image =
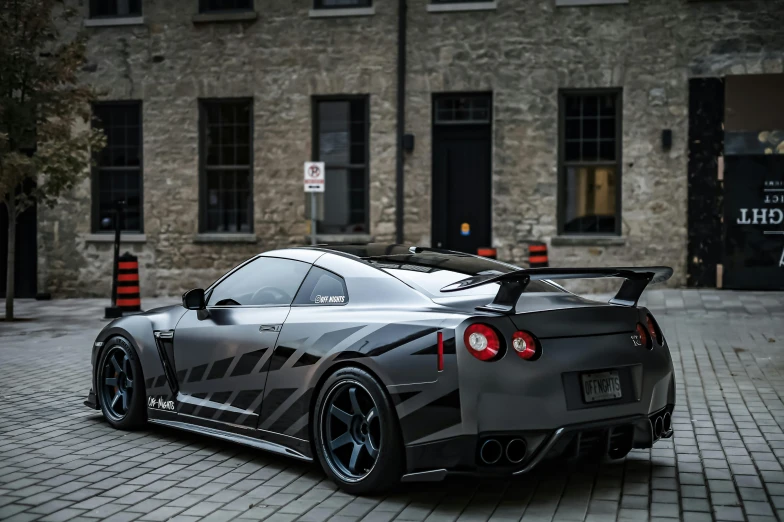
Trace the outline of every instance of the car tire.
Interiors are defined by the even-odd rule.
[[[146,393],[142,368],[135,350],[127,340],[121,337],[114,337],[106,342],[99,356],[95,372],[96,394],[104,417],[111,426],[117,429],[129,430],[141,427],[146,421]]]
[[[355,367],[348,367],[340,369],[328,377],[320,388],[312,415],[315,452],[326,474],[342,489],[348,493],[358,495],[384,492],[398,483],[405,468],[405,456],[396,412],[384,389],[375,378],[366,371]]]

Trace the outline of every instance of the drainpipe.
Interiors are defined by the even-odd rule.
[[[397,139],[396,162],[396,243],[402,244],[404,240],[404,157],[403,144],[405,129],[405,93],[406,55],[406,30],[407,8],[406,0],[399,0],[398,19],[398,45],[397,68]]]

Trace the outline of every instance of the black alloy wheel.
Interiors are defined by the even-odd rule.
[[[361,384],[355,381],[344,381],[330,391],[324,411],[323,423],[328,463],[332,466],[349,481],[358,481],[368,475],[375,466],[381,444],[381,430],[377,407],[370,394]]]
[[[141,369],[133,348],[123,339],[115,338],[108,342],[99,361],[98,372],[96,382],[99,400],[103,414],[112,426],[119,428],[132,428],[144,420],[144,401],[145,391]]]
[[[343,368],[328,378],[319,394],[314,422],[316,453],[326,472],[346,491],[353,494],[360,494],[382,491],[398,481],[404,468],[404,458],[396,414],[383,389],[371,375],[358,368]]]

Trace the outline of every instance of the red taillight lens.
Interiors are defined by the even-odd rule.
[[[636,329],[637,333],[640,338],[641,345],[646,348],[650,348],[650,342],[648,332],[644,326],[640,323],[638,323]]]
[[[519,357],[526,360],[533,360],[537,355],[537,344],[532,334],[525,331],[516,331],[512,337],[512,346]]]
[[[437,368],[439,372],[443,371],[444,367],[444,351],[443,332],[438,331],[437,336]]]
[[[648,330],[658,345],[662,345],[663,341],[661,332],[652,316],[649,313],[646,318]]]
[[[466,330],[464,336],[464,342],[469,352],[475,357],[480,360],[487,361],[493,359],[500,352],[500,340],[494,329],[486,325],[477,323],[469,326]]]

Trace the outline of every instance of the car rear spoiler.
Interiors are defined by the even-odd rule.
[[[476,275],[441,288],[441,292],[454,292],[493,283],[500,283],[499,291],[492,302],[479,308],[484,310],[509,314],[515,313],[515,307],[518,300],[531,280],[583,279],[616,277],[626,279],[617,293],[609,302],[613,304],[627,306],[636,306],[642,293],[649,283],[659,283],[668,280],[673,274],[673,268],[661,266],[648,267],[577,268],[541,268],[523,269],[503,274],[494,274]]]

